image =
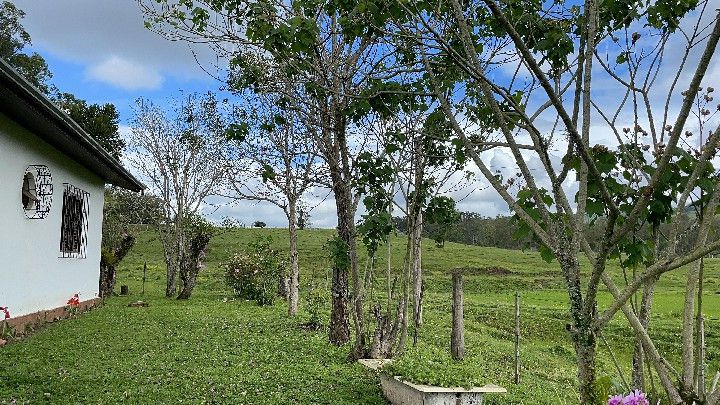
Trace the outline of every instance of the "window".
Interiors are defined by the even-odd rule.
[[[50,210],[53,192],[52,179],[49,169],[45,166],[41,165],[32,165],[27,167],[23,179],[21,193],[21,201],[23,209],[27,218],[32,219],[42,219],[46,218]]]
[[[26,172],[23,179],[22,194],[22,205],[25,210],[33,210],[36,208],[38,201],[36,190],[36,186],[35,177],[32,172]]]
[[[69,184],[65,183],[64,186],[62,216],[60,247],[61,257],[66,258],[86,258],[86,253],[88,218],[88,206],[89,194],[82,190]]]

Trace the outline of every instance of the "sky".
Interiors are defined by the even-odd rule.
[[[15,4],[27,13],[23,25],[33,39],[32,49],[44,57],[54,75],[52,82],[62,91],[69,92],[92,103],[113,103],[120,113],[121,133],[128,135],[133,103],[140,97],[162,104],[184,92],[218,91],[221,84],[200,67],[211,70],[216,61],[214,54],[206,46],[169,41],[144,28],[142,14],[135,0],[14,0]],[[204,213],[214,220],[230,217],[248,225],[259,219],[272,227],[281,227],[287,224],[281,209],[266,203],[232,202],[212,197],[204,207]],[[509,215],[507,204],[484,182],[477,180],[451,194],[457,199],[459,210],[478,212],[486,216]],[[316,189],[307,196],[307,205],[313,208],[310,221],[312,227],[329,228],[336,226],[334,201],[325,189]],[[495,150],[484,154],[483,158],[493,170],[499,170],[507,177],[512,176],[516,170],[512,157],[507,151]],[[597,96],[601,103],[618,103],[617,96],[612,87],[604,89],[600,80]],[[720,64],[716,60],[707,73],[710,80],[720,81]],[[532,171],[543,172],[539,159],[531,159],[527,161]],[[551,157],[559,162],[565,148],[560,144]],[[671,66],[677,50],[671,45],[666,58]],[[611,137],[606,128],[593,131],[603,137]],[[709,10],[720,7],[720,0],[712,0]],[[659,89],[669,84],[662,76],[658,83]],[[713,84],[720,89],[720,82]]]

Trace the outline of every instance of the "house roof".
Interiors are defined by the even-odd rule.
[[[33,132],[39,137],[75,161],[96,174],[106,182],[133,191],[141,191],[146,187],[123,167],[121,163],[110,155],[103,147],[66,114],[6,62],[0,58],[0,111]]]

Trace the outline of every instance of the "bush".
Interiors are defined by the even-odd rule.
[[[255,240],[249,244],[247,251],[233,255],[228,262],[224,264],[226,271],[225,276],[227,284],[232,288],[235,295],[241,298],[255,301],[260,305],[271,305],[276,297],[278,280],[284,272],[285,263],[279,251],[272,249],[272,238],[268,237]]]

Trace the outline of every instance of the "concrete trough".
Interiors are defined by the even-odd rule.
[[[496,385],[490,384],[484,386],[467,389],[459,387],[442,387],[411,383],[403,380],[398,376],[390,376],[380,372],[381,387],[385,396],[393,405],[481,405],[485,396],[489,394],[498,394],[507,393],[506,389]],[[391,360],[361,359],[360,363],[369,368],[378,371]]]

